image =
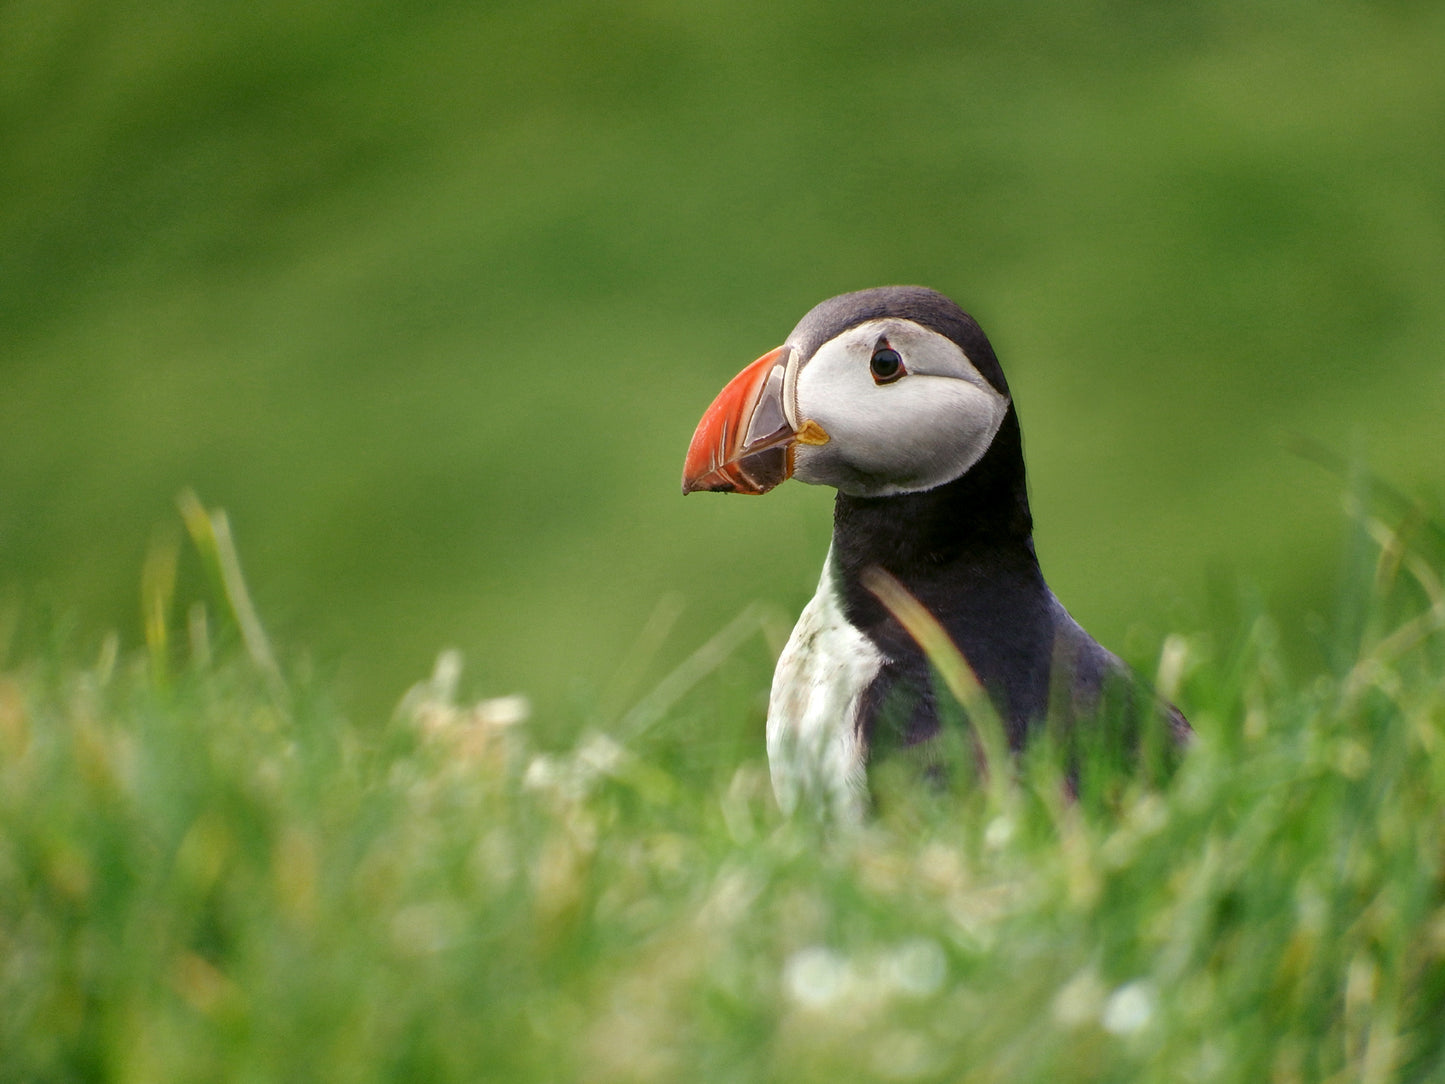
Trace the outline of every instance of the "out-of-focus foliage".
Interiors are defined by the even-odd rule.
[[[681,456],[698,414],[728,375],[779,341],[809,305],[840,290],[911,280],[952,293],[991,330],[1022,411],[1045,571],[1079,618],[1112,646],[1147,660],[1170,628],[1228,627],[1233,618],[1211,609],[1210,582],[1253,584],[1292,615],[1333,605],[1338,484],[1281,447],[1296,432],[1366,460],[1411,493],[1439,500],[1445,352],[1445,9],[1435,3],[951,3],[309,4],[15,0],[0,7],[0,588],[28,613],[54,606],[90,630],[140,638],[135,576],[184,486],[230,508],[261,608],[289,642],[313,646],[372,720],[443,645],[462,647],[486,688],[528,690],[543,706],[627,699],[616,673],[667,669],[753,599],[792,611],[810,593],[829,531],[828,494],[790,486],[761,501],[678,496]],[[681,616],[639,667],[627,648],[681,599]],[[1304,621],[1288,621],[1291,643],[1309,640]]]
[[[1060,757],[1039,746],[984,787],[921,788],[884,773],[876,817],[851,831],[778,816],[756,742],[744,741],[745,700],[714,688],[622,728],[547,742],[518,700],[460,697],[458,658],[446,655],[385,728],[348,723],[325,695],[255,647],[206,660],[212,636],[192,619],[181,656],[107,651],[91,666],[46,653],[0,673],[0,1076],[14,1080],[727,1081],[1440,1081],[1445,1070],[1445,597],[1437,538],[1363,514],[1358,615],[1338,670],[1298,683],[1284,673],[1271,620],[1256,613],[1243,637],[1214,654],[1183,638],[1172,643],[1165,688],[1193,705],[1200,738],[1167,784],[1083,756],[1078,799],[1068,797]],[[203,628],[220,630],[238,608],[238,580],[228,581]],[[215,518],[196,536],[209,565],[231,563]]]

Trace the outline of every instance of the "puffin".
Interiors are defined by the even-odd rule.
[[[763,495],[790,478],[836,489],[832,537],[816,593],[803,610],[778,660],[769,698],[765,740],[773,789],[785,813],[808,807],[843,820],[860,820],[870,807],[869,764],[890,753],[905,749],[932,774],[943,742],[961,725],[960,705],[935,686],[928,655],[876,588],[880,570],[922,606],[953,642],[990,702],[1014,754],[1045,726],[1084,740],[1122,713],[1162,729],[1170,749],[1188,744],[1190,724],[1075,621],[1047,585],[1036,554],[1018,413],[996,353],[978,322],[944,294],[920,286],[890,286],[842,294],[815,305],[784,340],[729,381],[702,416],[685,455],[682,493],[704,491]]]

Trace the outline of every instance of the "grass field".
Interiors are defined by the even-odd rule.
[[[1445,399],[1445,6],[1431,0],[1186,0],[1166,6],[1083,0],[625,2],[249,3],[17,0],[0,5],[0,1081],[136,1080],[1445,1081],[1445,669],[1440,421]],[[1023,422],[1040,557],[1052,587],[1088,629],[1179,699],[1201,740],[1170,782],[1087,769],[1082,799],[1063,802],[1057,755],[1037,749],[1006,783],[920,796],[884,772],[877,817],[855,833],[780,820],[769,793],[760,729],[772,659],[817,578],[830,531],[829,492],[793,485],[757,501],[678,495],[682,455],[699,414],[721,385],[827,295],[894,281],[936,286],[977,314],[999,351]]]
[[[717,686],[707,660],[654,712],[556,741],[517,701],[463,697],[455,655],[411,691],[386,729],[358,729],[339,712],[326,687],[275,660],[229,557],[223,522],[188,505],[188,524],[215,588],[206,600],[180,608],[163,558],[147,569],[149,651],[118,654],[113,638],[85,665],[54,652],[17,660],[0,677],[0,1078],[7,1080],[520,1080],[1445,1081],[1445,592],[1440,532],[1416,519],[1360,519],[1356,606],[1343,608],[1338,671],[1295,679],[1281,665],[1273,621],[1257,613],[1238,642],[1218,648],[1181,638],[1169,644],[1159,681],[1191,709],[1201,740],[1166,782],[1085,763],[1077,802],[1065,799],[1058,757],[1036,748],[1008,779],[925,794],[882,775],[876,818],[856,831],[780,819],[769,793],[755,707]]]
[[[827,542],[829,494],[798,485],[754,502],[677,495],[682,456],[699,414],[728,376],[778,342],[809,307],[833,293],[891,282],[931,284],[976,313],[997,346],[1021,412],[1044,571],[1081,622],[1113,649],[1147,662],[1169,632],[1216,627],[1215,607],[1243,583],[1269,601],[1292,659],[1320,664],[1308,617],[1328,620],[1338,586],[1337,483],[1285,447],[1298,434],[1360,459],[1438,509],[1445,372],[1445,8],[1433,2],[1187,0],[1166,9],[1093,0],[879,3],[851,0],[690,4],[251,3],[15,0],[0,12],[0,597],[62,612],[84,633],[140,643],[134,575],[186,486],[230,510],[260,602],[276,631],[333,673],[348,713],[378,721],[443,647],[462,648],[480,685],[577,717],[603,696],[656,611],[682,607],[645,680],[657,680],[754,600],[794,614],[812,592]]]

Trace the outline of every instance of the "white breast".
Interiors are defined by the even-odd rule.
[[[833,581],[831,551],[816,594],[804,609],[778,661],[771,692],[767,725],[767,747],[773,788],[781,809],[790,814],[802,806],[845,820],[860,820],[866,808],[865,752],[855,725],[861,697],[885,660],[872,641],[847,621]]]

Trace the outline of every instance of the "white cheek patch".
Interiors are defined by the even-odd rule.
[[[830,485],[856,496],[880,496],[931,489],[960,477],[986,453],[1007,412],[1009,401],[979,373],[955,342],[907,320],[885,319],[862,324],[823,345],[801,369],[797,378],[798,414],[819,423],[831,438],[825,446],[796,446],[794,476],[804,482]],[[902,356],[907,375],[890,384],[877,385],[868,366],[874,348],[882,337]]]

